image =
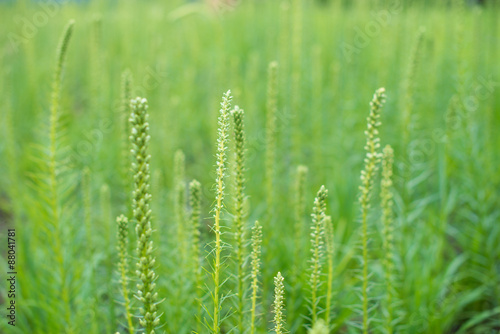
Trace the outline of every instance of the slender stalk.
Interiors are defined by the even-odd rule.
[[[197,300],[197,333],[201,333],[202,328],[201,315],[202,309],[201,302],[203,287],[203,279],[200,260],[200,224],[201,202],[201,184],[196,180],[194,180],[189,183],[189,199],[191,210],[189,219],[191,228],[191,237],[193,270],[195,285],[195,293]]]
[[[334,246],[334,236],[333,227],[332,223],[331,216],[326,216],[324,224],[325,226],[325,234],[326,250],[328,271],[327,278],[327,291],[326,296],[325,319],[325,324],[328,328],[330,324],[331,310],[331,306],[333,290],[332,291],[333,277],[333,268]]]
[[[311,230],[311,265],[310,269],[311,271],[309,283],[311,290],[311,307],[312,325],[314,325],[318,317],[318,291],[321,284],[321,280],[320,278],[322,270],[322,266],[324,255],[324,237],[326,213],[326,205],[327,191],[325,187],[321,186],[314,201]]]
[[[305,220],[306,212],[306,182],[308,171],[307,166],[299,165],[296,170],[294,177],[294,181],[292,197],[294,219],[293,234],[294,239],[293,248],[293,252],[295,260],[293,262],[291,279],[292,281],[291,288],[291,301],[302,298],[303,292],[303,276],[305,267],[308,263],[303,258],[309,254],[306,248],[306,240],[303,235],[309,235],[309,222]],[[298,303],[290,303],[289,308],[289,318],[296,319],[302,317],[302,306]],[[302,320],[297,326],[302,326]]]
[[[132,147],[131,151],[133,159],[132,168],[134,175],[134,185],[132,206],[133,210],[133,216],[136,223],[137,245],[137,272],[140,282],[137,286],[137,293],[136,297],[141,303],[139,322],[146,334],[153,334],[160,321],[157,311],[158,307],[157,305],[158,295],[155,291],[157,275],[154,270],[155,259],[153,253],[153,242],[151,238],[153,230],[151,224],[151,212],[150,205],[151,201],[150,186],[150,161],[151,157],[148,152],[150,136],[149,135],[148,110],[147,100],[139,97],[131,101],[132,113],[130,118],[130,122],[132,127],[130,136]]]
[[[413,154],[410,143],[415,132],[418,126],[417,116],[414,111],[414,102],[418,71],[424,37],[424,30],[420,29],[417,34],[417,36],[411,52],[405,80],[403,82],[403,94],[401,112],[403,124],[403,136],[401,146],[406,152],[405,157],[409,162],[412,154]],[[410,179],[413,167],[411,165],[403,171],[405,174],[405,179]],[[407,202],[409,199],[411,189],[407,188],[404,197]]]
[[[291,19],[292,25],[290,28],[292,32],[292,38],[291,42],[292,46],[291,51],[292,60],[291,79],[291,106],[292,128],[292,155],[295,159],[298,157],[300,146],[303,140],[302,135],[302,128],[300,124],[302,111],[302,68],[302,58],[303,44],[302,40],[303,28],[303,9],[304,2],[301,0],[291,0]]]
[[[82,189],[84,223],[85,227],[87,248],[89,254],[87,255],[91,255],[92,249],[91,244],[92,246],[92,217],[91,184],[91,180],[90,169],[87,167],[85,167],[82,174]]]
[[[301,240],[304,232],[304,219],[306,208],[305,191],[305,187],[306,179],[308,172],[308,168],[302,165],[298,165],[295,179],[294,192],[295,199],[294,197],[295,220],[294,233],[296,242],[295,243],[295,255],[298,259],[302,251],[299,240]]]
[[[250,330],[250,334],[255,334],[256,330],[255,320],[256,318],[256,312],[258,293],[259,283],[260,265],[260,261],[262,238],[262,226],[256,221],[254,226],[252,229],[252,242],[251,265],[251,280],[252,278],[251,287],[252,292],[251,299],[251,309]]]
[[[406,77],[404,81],[402,114],[403,118],[403,147],[407,147],[411,139],[411,135],[416,126],[415,122],[415,118],[413,114],[413,108],[414,104],[413,101],[415,93],[416,78],[424,36],[424,30],[420,29],[418,32],[415,43],[411,52]]]
[[[103,105],[103,89],[104,85],[103,82],[105,78],[103,75],[104,71],[103,72],[102,41],[102,18],[98,15],[93,15],[90,30],[89,61],[90,69],[89,73],[90,89],[90,96],[92,97],[90,101],[90,113],[94,115],[102,109]]]
[[[213,299],[214,305],[213,320],[213,324],[210,331],[214,334],[220,333],[220,327],[221,323],[220,314],[222,306],[220,293],[221,285],[220,278],[222,273],[221,266],[222,241],[221,238],[221,221],[222,211],[224,207],[224,202],[225,190],[224,179],[226,176],[227,166],[227,156],[229,133],[229,119],[231,99],[230,91],[227,91],[223,96],[218,122],[219,126],[218,131],[217,150],[216,159],[217,157],[216,180],[216,198],[214,210],[214,224],[212,228],[215,234],[215,257],[213,265],[213,278],[214,284]]]
[[[391,146],[387,145],[383,148],[382,169],[381,192],[382,219],[383,225],[383,245],[384,259],[383,261],[386,287],[385,313],[384,311],[386,333],[391,334],[393,333],[393,327],[392,323],[394,318],[392,305],[393,301],[394,275],[394,244],[393,232],[394,230],[392,218],[393,196],[391,192],[394,154]]]
[[[105,239],[109,241],[104,249],[106,258],[105,263],[107,274],[106,283],[108,291],[113,291],[113,273],[114,265],[113,261],[114,249],[112,240],[111,223],[112,219],[111,212],[111,198],[110,189],[107,184],[102,184],[100,191],[100,203],[101,213],[100,220],[103,228],[102,232]],[[115,311],[115,305],[114,301],[109,301],[108,306],[108,314],[107,318],[110,331],[116,322]]]
[[[187,235],[184,212],[185,212],[186,202],[185,175],[185,156],[182,150],[176,150],[174,157],[174,211],[177,228],[177,239],[176,241],[181,262],[183,264],[187,262],[187,241],[186,239]]]
[[[64,261],[62,234],[63,235],[61,223],[62,217],[60,201],[58,180],[59,164],[57,157],[58,153],[58,139],[60,124],[60,102],[62,75],[67,53],[68,47],[73,31],[74,22],[72,19],[66,27],[58,46],[57,59],[57,63],[54,75],[50,110],[49,145],[49,184],[50,194],[51,220],[54,224],[56,229],[56,236],[54,242],[55,255],[59,266],[59,273],[61,281],[61,293],[60,297],[64,305],[64,312],[63,316],[66,323],[69,327],[71,320],[70,291],[68,282],[67,272]]]
[[[323,319],[318,319],[318,320],[313,327],[309,330],[308,334],[329,334],[329,328],[326,323]]]
[[[130,293],[128,285],[129,278],[128,247],[128,219],[124,215],[120,215],[116,220],[118,228],[117,235],[118,245],[117,247],[119,256],[118,269],[120,276],[120,282],[122,295],[124,299],[125,316],[127,320],[128,328],[129,333],[135,333],[132,315],[131,305],[130,296],[129,298]]]
[[[131,159],[130,161],[129,143],[130,127],[129,119],[131,112],[130,100],[132,99],[133,84],[132,73],[127,69],[122,73],[121,82],[121,94],[120,119],[122,126],[120,127],[122,136],[122,153],[121,151],[122,159],[122,177],[124,185],[124,190],[128,193],[129,190],[130,168]]]
[[[279,271],[274,279],[275,289],[275,296],[273,305],[274,321],[273,319],[274,326],[273,331],[277,334],[281,334],[286,333],[285,325],[284,292],[284,278]]]
[[[235,212],[234,216],[235,236],[236,248],[237,274],[237,315],[239,332],[244,334],[244,281],[245,277],[244,266],[244,256],[245,232],[244,225],[245,177],[245,143],[244,120],[244,111],[236,105],[232,112],[234,123],[235,153],[235,188],[236,192],[235,197]]]
[[[366,156],[364,160],[364,168],[361,172],[361,181],[359,201],[361,206],[362,242],[363,258],[362,281],[362,291],[363,333],[367,334],[369,326],[368,301],[368,227],[367,219],[368,213],[370,206],[370,199],[375,175],[381,155],[378,151],[380,147],[380,140],[378,136],[378,129],[381,124],[379,120],[382,107],[385,101],[385,89],[381,88],[376,91],[370,104],[371,108],[367,121],[367,130],[365,131],[366,139]]]
[[[278,63],[274,61],[269,64],[268,71],[267,103],[266,128],[266,189],[268,210],[273,210],[275,189],[274,189],[276,170],[276,156],[277,138],[276,134],[277,110],[278,80]]]

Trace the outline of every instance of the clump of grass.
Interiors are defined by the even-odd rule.
[[[359,200],[361,208],[362,240],[363,263],[362,276],[362,303],[363,321],[362,326],[364,334],[368,333],[369,324],[368,303],[368,286],[369,282],[368,271],[368,224],[367,219],[370,206],[370,200],[375,176],[381,156],[379,151],[380,145],[380,141],[378,129],[381,124],[379,120],[382,107],[385,101],[385,89],[381,88],[376,91],[370,104],[370,112],[367,119],[366,142],[365,151],[366,149],[366,156],[364,160],[364,168],[361,172],[361,182]]]
[[[244,265],[245,223],[244,225],[245,177],[245,143],[244,120],[244,110],[235,105],[232,113],[234,124],[235,152],[235,210],[234,217],[235,239],[235,246],[237,269],[236,275],[237,283],[237,307],[236,314],[238,321],[239,332],[244,333],[244,277],[245,279]]]
[[[316,322],[318,317],[318,304],[319,302],[318,293],[321,283],[321,276],[324,257],[324,235],[325,229],[326,209],[327,189],[322,185],[318,192],[314,202],[311,230],[311,266],[310,268],[311,272],[309,282],[311,290],[311,299],[310,303],[312,323],[313,327]]]
[[[132,309],[130,297],[129,284],[129,277],[128,244],[128,219],[124,215],[120,215],[116,220],[118,228],[117,236],[118,244],[117,248],[119,257],[118,268],[119,273],[120,277],[121,292],[124,302],[125,315],[127,322],[129,334],[135,332],[133,321]]]
[[[273,318],[274,327],[272,330],[277,334],[282,334],[287,332],[285,328],[285,305],[284,298],[285,300],[284,293],[285,293],[284,288],[284,278],[279,271],[274,279],[275,293],[273,306],[274,320]]]
[[[252,241],[251,264],[251,305],[250,328],[250,334],[255,334],[256,330],[256,312],[258,295],[259,283],[260,267],[261,261],[260,261],[262,238],[262,226],[256,221],[254,226],[252,229]]]
[[[222,234],[222,229],[221,222],[224,205],[225,189],[225,184],[224,180],[227,175],[227,157],[229,134],[229,122],[231,102],[232,99],[230,90],[223,95],[218,121],[218,134],[216,160],[216,182],[215,186],[216,192],[216,198],[214,208],[214,222],[212,229],[215,234],[214,257],[212,267],[212,277],[214,284],[212,295],[214,310],[212,316],[212,323],[210,327],[210,331],[215,334],[220,334],[222,303],[224,299],[221,295],[221,277],[223,273],[222,268],[222,262],[221,255],[223,247],[223,243],[221,238]]]
[[[132,127],[130,136],[132,147],[131,151],[133,159],[132,168],[134,175],[134,185],[132,206],[133,210],[133,216],[136,223],[137,245],[137,274],[140,281],[137,285],[137,293],[136,297],[141,303],[139,322],[146,334],[153,334],[160,321],[159,317],[157,313],[158,307],[157,303],[158,299],[158,295],[155,291],[157,276],[154,269],[155,262],[155,258],[153,254],[153,242],[151,238],[153,230],[151,224],[151,212],[150,205],[151,201],[150,186],[150,163],[151,157],[149,153],[149,140],[148,106],[146,98],[138,98],[131,100],[132,113],[130,118],[130,122]]]
[[[395,283],[394,274],[394,237],[393,216],[393,196],[391,192],[392,184],[393,165],[394,155],[391,145],[386,145],[383,150],[382,165],[381,197],[383,232],[383,248],[384,258],[383,262],[385,278],[385,303],[383,313],[385,319],[384,324],[386,333],[393,334],[393,322],[394,318],[393,311],[393,291]]]

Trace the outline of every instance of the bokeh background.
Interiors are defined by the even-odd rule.
[[[153,208],[159,293],[166,333],[189,333],[196,321],[190,277],[186,278],[176,233],[179,223],[174,216],[174,153],[180,149],[186,154],[186,183],[195,177],[203,184],[202,241],[210,247],[210,211],[214,198],[215,145],[219,104],[223,92],[231,89],[235,103],[246,111],[248,225],[257,219],[263,224],[264,238],[260,332],[271,326],[272,277],[280,270],[285,278],[287,301],[287,324],[291,333],[305,333],[308,324],[306,267],[310,256],[308,228],[314,195],[322,183],[329,189],[328,210],[334,224],[335,244],[334,308],[332,333],[359,333],[359,206],[357,198],[369,103],[376,88],[386,87],[387,102],[382,113],[381,142],[395,147],[395,232],[398,308],[397,331],[403,333],[498,333],[500,326],[500,149],[500,72],[499,62],[500,4],[495,1],[325,1],[238,1],[234,0],[176,1],[1,1],[0,6],[0,106],[1,113],[0,154],[0,233],[5,241],[7,227],[16,227],[18,264],[17,326],[13,328],[1,320],[0,331],[7,333],[125,333],[118,285],[115,216],[129,212],[132,179],[123,171],[128,162],[124,147],[127,116],[122,109],[121,76],[129,68],[134,78],[134,94],[148,98],[150,109]],[[67,163],[60,174],[61,190],[60,204],[65,212],[60,230],[47,229],[39,176],[44,174],[43,151],[47,147],[51,83],[55,66],[58,39],[70,18],[76,21],[65,67],[61,100],[62,126],[59,150]],[[279,63],[276,174],[270,189],[265,180],[267,67],[273,60]],[[378,306],[383,294],[383,279],[379,198],[375,194],[370,222],[370,266],[374,311],[373,332],[382,332],[376,319],[383,319]],[[296,223],[294,183],[297,165],[307,165],[306,215]],[[59,298],[62,283],[67,285],[71,295],[69,304]],[[231,242],[231,194],[228,198],[227,237]],[[55,258],[54,247],[60,247],[63,260]],[[229,317],[223,331],[230,331],[234,321]],[[304,238],[295,237],[298,225]],[[5,303],[6,285],[0,288]],[[62,240],[60,246],[54,246],[55,237]],[[228,260],[228,278],[233,264]]]

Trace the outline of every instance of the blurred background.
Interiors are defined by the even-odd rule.
[[[127,117],[122,106],[121,77],[125,69],[133,73],[133,94],[148,98],[150,110],[152,189],[159,293],[166,333],[189,333],[195,322],[191,281],[185,275],[175,231],[181,223],[174,218],[174,153],[180,149],[186,154],[186,183],[196,177],[203,185],[202,239],[205,246],[212,239],[210,210],[214,199],[215,146],[219,103],[224,92],[231,88],[235,103],[246,111],[248,225],[258,219],[264,227],[263,267],[260,333],[271,326],[272,277],[281,270],[286,282],[288,328],[291,333],[305,333],[309,323],[307,305],[308,230],[314,195],[323,183],[329,189],[328,212],[332,217],[336,244],[332,333],[357,333],[359,324],[359,207],[357,198],[369,103],[376,88],[386,87],[387,101],[381,116],[381,141],[395,149],[395,234],[398,308],[397,333],[497,333],[500,328],[500,175],[497,167],[500,162],[500,99],[499,88],[500,2],[489,0],[447,1],[413,0],[345,1],[332,0],[248,1],[240,0],[170,1],[12,1],[0,1],[0,233],[4,241],[7,226],[18,230],[18,324],[14,329],[1,322],[0,331],[7,333],[123,333],[124,318],[118,289],[115,216],[129,211],[132,181],[127,172]],[[50,97],[58,40],[69,19],[76,21],[65,67],[61,99],[61,137],[59,149],[65,163],[60,175],[62,185],[60,206],[66,208],[60,232],[45,228],[42,188],[33,176],[43,172],[43,151],[47,149]],[[277,151],[273,160],[275,176],[269,189],[265,175],[268,64],[278,61]],[[371,222],[370,252],[375,318],[384,318],[377,305],[383,290],[383,280],[379,197],[375,194]],[[309,167],[306,185],[306,212],[297,223],[294,187],[298,164]],[[64,260],[56,261],[52,245],[55,236],[61,237]],[[71,291],[71,299],[65,304],[59,297],[62,284]],[[231,239],[231,194],[226,219]],[[235,320],[229,318],[223,330],[228,331]],[[228,193],[232,193],[232,179],[228,179]],[[6,289],[0,286],[4,303]]]

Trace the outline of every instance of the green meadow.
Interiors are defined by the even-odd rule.
[[[277,333],[500,333],[500,65],[500,5],[494,1],[478,4],[471,1],[320,1],[306,0],[262,1],[108,1],[58,2],[45,0],[0,2],[0,276],[1,334],[118,333]]]

